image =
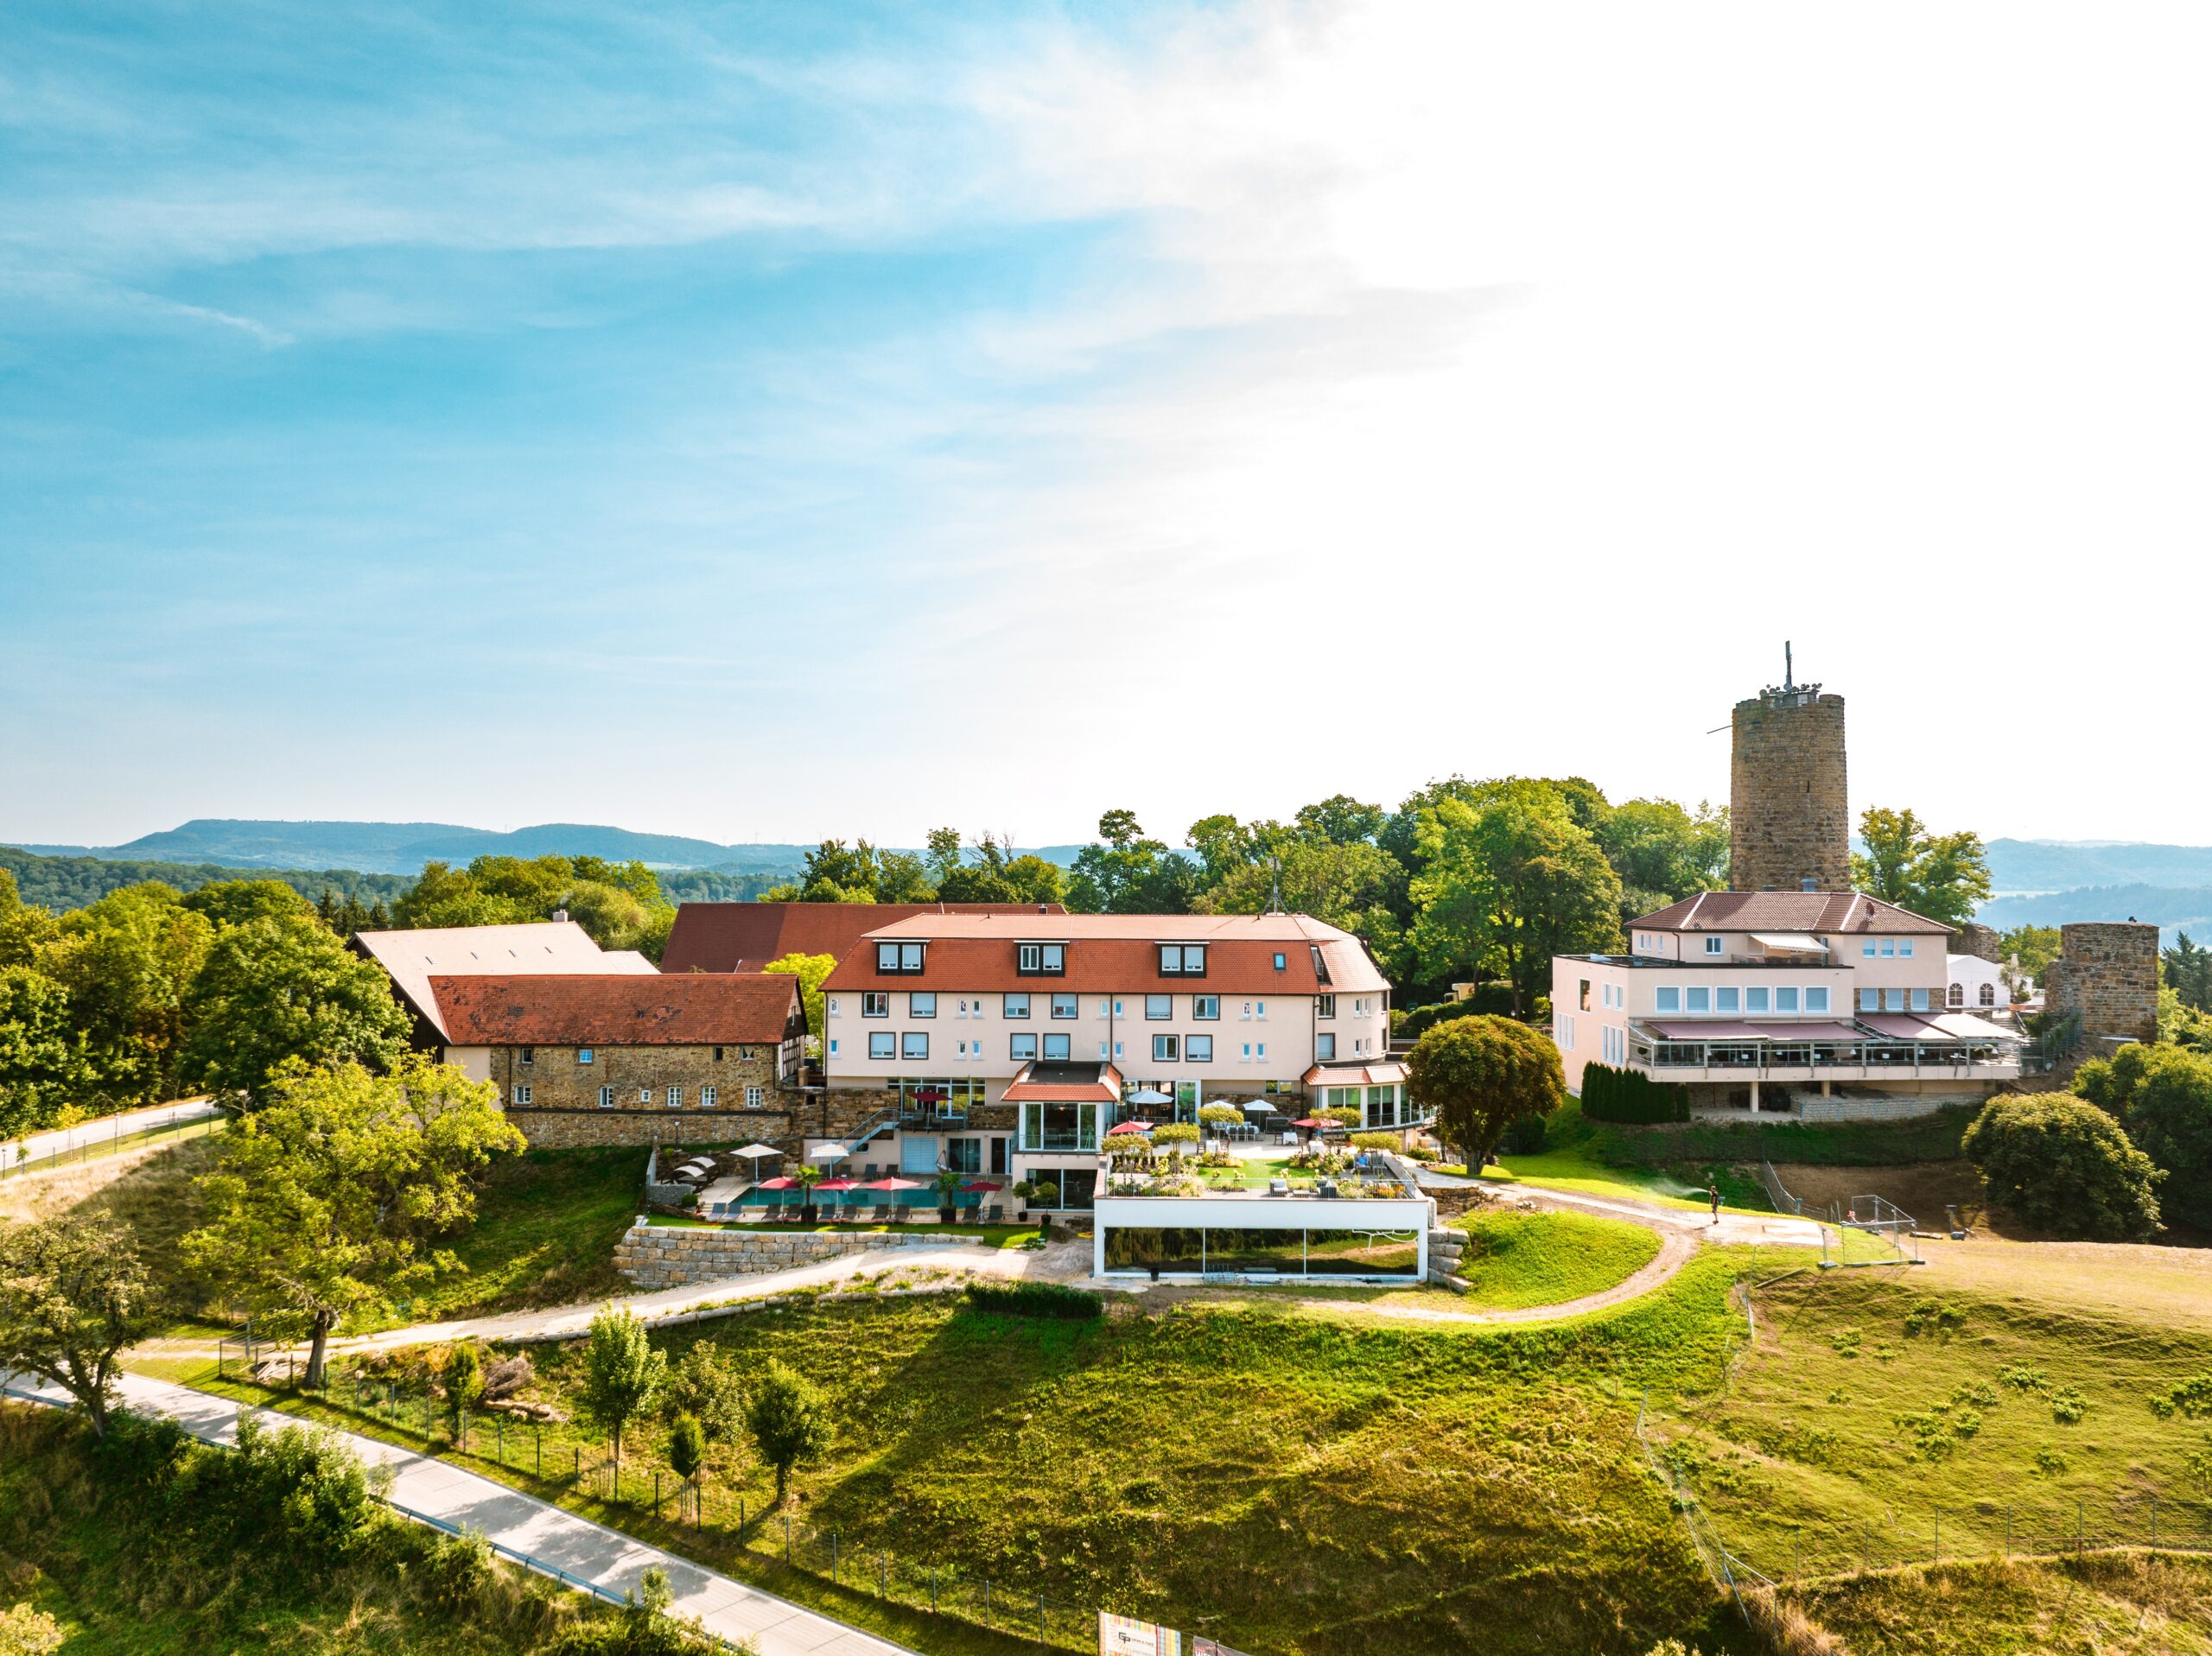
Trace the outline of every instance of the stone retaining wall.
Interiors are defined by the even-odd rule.
[[[1952,1093],[1929,1093],[1875,1096],[1852,1096],[1840,1094],[1825,1098],[1803,1093],[1796,1096],[1796,1119],[1806,1123],[1906,1120],[1930,1115],[1950,1105],[1982,1102],[1986,1094],[1979,1091]],[[1785,1123],[1789,1118],[1777,1117],[1774,1120]],[[1739,1113],[1732,1119],[1745,1120]]]
[[[934,1234],[778,1232],[727,1228],[633,1225],[617,1243],[614,1258],[618,1272],[636,1287],[646,1290],[676,1287],[736,1277],[766,1274],[859,1253],[919,1247],[986,1246],[982,1239]]]

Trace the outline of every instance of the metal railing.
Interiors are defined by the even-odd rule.
[[[111,1117],[113,1125],[108,1135],[86,1138],[75,1145],[63,1145],[44,1153],[25,1157],[16,1154],[13,1144],[0,1145],[0,1179],[27,1176],[96,1160],[181,1137],[197,1136],[220,1132],[228,1118],[218,1112],[138,1128],[128,1127],[128,1116]]]

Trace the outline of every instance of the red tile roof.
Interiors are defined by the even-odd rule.
[[[1111,1063],[1099,1063],[1033,1061],[1024,1064],[1005,1089],[1002,1102],[1117,1102],[1121,1097],[1122,1075]]]
[[[1948,934],[1952,928],[1878,899],[1852,892],[1711,892],[1698,894],[1632,922],[1630,929],[1681,931],[1764,931],[1809,933]]]
[[[944,913],[1002,913],[1035,916],[1036,904],[878,904],[784,902],[701,903],[681,904],[663,956],[664,973],[758,971],[789,954],[829,955],[842,961],[867,932],[904,918]],[[1059,905],[1051,905],[1052,914],[1065,913]]]
[[[1040,916],[1025,913],[915,917],[875,930],[868,940],[923,940],[928,943],[922,975],[878,973],[873,948],[856,948],[842,958],[825,986],[835,992],[899,988],[960,992],[1192,993],[1224,995],[1387,993],[1389,985],[1357,937],[1306,916]],[[1022,942],[1062,942],[1067,945],[1065,973],[1060,976],[1022,975],[1017,972],[1017,945]],[[1206,971],[1203,976],[1160,975],[1157,945],[1173,942],[1207,944]],[[1313,961],[1318,949],[1329,976],[1323,981]],[[1277,953],[1284,956],[1283,970],[1273,966]]]
[[[701,974],[681,976],[560,975],[435,976],[429,980],[451,1046],[774,1044],[799,1031],[800,1006],[796,978],[787,974]]]
[[[1363,1064],[1316,1063],[1301,1075],[1301,1082],[1307,1086],[1344,1086],[1367,1083],[1388,1084],[1405,1082],[1407,1075],[1406,1066],[1398,1061],[1380,1061]]]

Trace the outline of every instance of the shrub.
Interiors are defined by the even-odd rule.
[[[706,1437],[700,1422],[688,1412],[677,1416],[671,1436],[669,1455],[671,1467],[679,1477],[688,1482],[696,1477],[704,1465],[707,1450]]]
[[[1000,1284],[970,1283],[965,1291],[968,1300],[979,1309],[1015,1317],[1072,1321],[1099,1321],[1104,1315],[1104,1301],[1098,1296],[1060,1284],[1040,1281],[1019,1281]]]
[[[1689,1120],[1688,1094],[1684,1087],[1656,1082],[1640,1070],[1618,1069],[1593,1061],[1585,1066],[1580,1095],[1581,1113],[1586,1120],[1621,1125],[1652,1125],[1686,1122]]]
[[[2196,1228],[2212,1228],[2212,1057],[2166,1044],[2134,1044],[2120,1047],[2111,1059],[2086,1063],[2075,1076],[2074,1092],[2116,1116],[2134,1144],[2168,1175],[2162,1200],[2171,1216]]]
[[[1368,1132],[1351,1135],[1346,1143],[1352,1148],[1365,1151],[1402,1153],[1399,1137],[1395,1133],[1382,1132]]]
[[[1179,1145],[1196,1145],[1200,1139],[1200,1130],[1194,1123],[1167,1123],[1155,1127],[1149,1138],[1155,1147]]]
[[[1562,1102],[1564,1088],[1559,1050],[1546,1035],[1505,1017],[1474,1017],[1430,1031],[1418,1041],[1408,1060],[1409,1094],[1436,1118],[1438,1136],[1466,1152],[1469,1170],[1477,1171],[1491,1158],[1507,1126],[1518,1116],[1547,1114]]]
[[[1533,1115],[1517,1118],[1508,1125],[1502,1141],[1502,1148],[1507,1153],[1517,1155],[1533,1155],[1544,1151],[1547,1139],[1545,1117]]]
[[[456,1411],[474,1405],[485,1394],[486,1385],[480,1355],[474,1343],[464,1342],[453,1347],[446,1361],[442,1376],[448,1400]]]
[[[1989,1101],[1964,1136],[1962,1148],[1981,1173],[1991,1196],[2030,1224],[2063,1236],[2101,1240],[2145,1240],[2159,1228],[2159,1207],[2155,1190],[2164,1176],[2104,1109],[2069,1094],[2001,1096]]]
[[[671,1368],[664,1399],[664,1412],[671,1423],[686,1415],[692,1417],[710,1442],[733,1443],[743,1430],[744,1385],[727,1352],[710,1342],[696,1342]]]
[[[1461,1018],[1478,1015],[1508,1016],[1513,1012],[1511,985],[1501,982],[1478,984],[1471,998],[1464,1001],[1447,1001],[1406,1010],[1402,1017],[1395,1012],[1392,1019],[1393,1033],[1414,1040],[1433,1026]]]

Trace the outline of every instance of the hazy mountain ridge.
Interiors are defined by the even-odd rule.
[[[750,843],[722,844],[691,837],[651,834],[605,825],[549,823],[503,832],[435,822],[289,822],[244,819],[197,819],[112,847],[15,843],[17,849],[40,855],[259,869],[346,868],[365,872],[415,875],[431,860],[459,864],[483,855],[593,855],[615,861],[639,860],[658,869],[699,870],[733,875],[797,874],[813,844]],[[1071,845],[1044,847],[1036,853],[1065,866],[1081,847]]]
[[[2193,889],[2212,887],[2212,847],[2120,842],[2067,843],[1999,838],[1988,843],[1987,853],[1992,880],[1998,892],[2066,892],[2093,888],[2130,886]]]

